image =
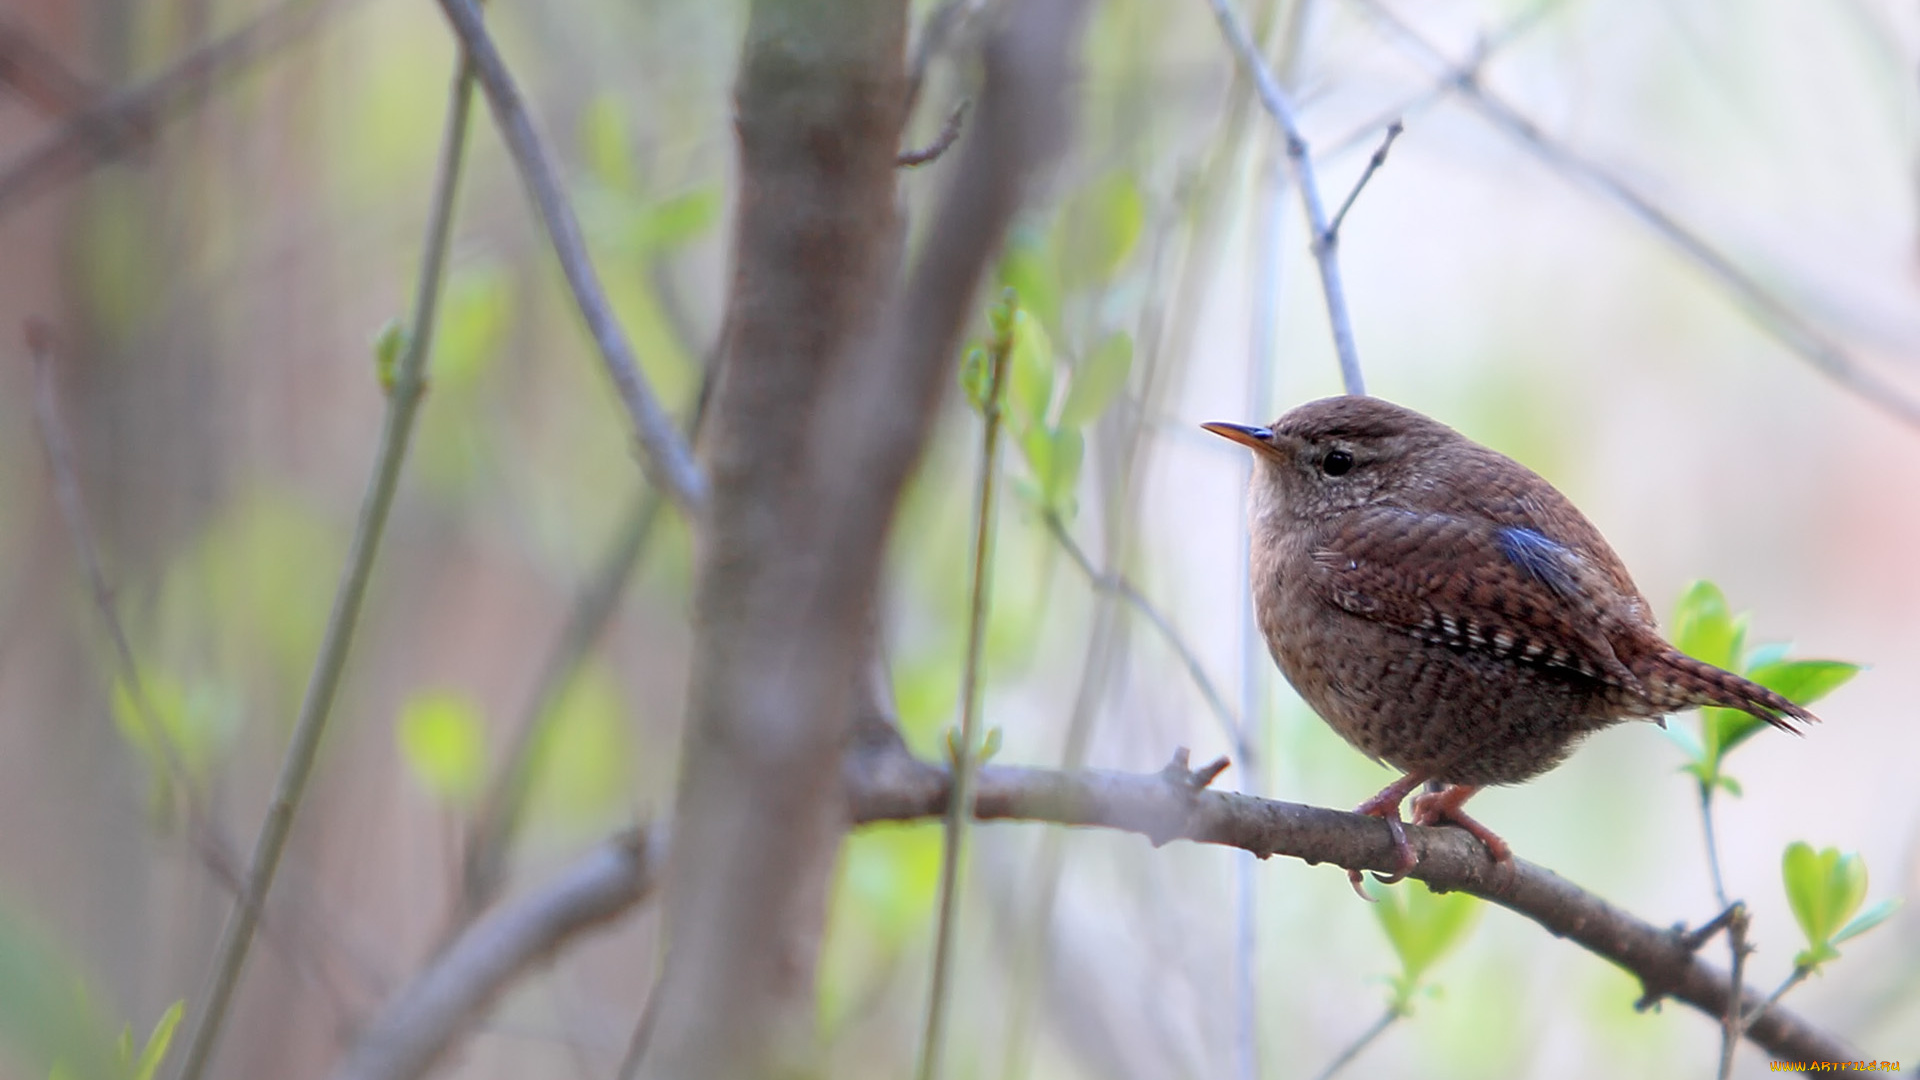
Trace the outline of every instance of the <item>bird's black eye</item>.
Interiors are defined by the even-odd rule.
[[[1355,463],[1353,455],[1348,451],[1340,449],[1336,449],[1328,452],[1322,460],[1321,465],[1322,470],[1328,477],[1339,477],[1350,471]]]

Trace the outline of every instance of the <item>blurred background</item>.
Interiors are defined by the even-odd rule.
[[[1761,641],[1870,666],[1816,709],[1826,721],[1800,740],[1765,731],[1731,755],[1715,810],[1727,890],[1754,910],[1752,982],[1777,986],[1805,945],[1780,882],[1788,842],[1858,851],[1871,869],[1868,903],[1919,889],[1920,428],[1873,398],[1919,400],[1920,8],[1887,0],[1798,3],[1272,0],[1242,7],[1297,99],[1329,200],[1344,198],[1396,117],[1406,129],[1343,223],[1340,259],[1370,391],[1427,412],[1544,473],[1600,525],[1665,618],[1690,580],[1712,579]],[[410,305],[454,53],[440,13],[424,0],[0,0],[0,1014],[0,1078],[47,1076],[53,1026],[143,1038],[176,1000],[193,1007],[313,662],[385,407],[373,342]],[[340,699],[215,1074],[318,1077],[460,918],[463,848],[517,732],[533,731],[534,792],[511,852],[507,895],[539,883],[605,835],[671,807],[686,661],[690,534],[670,511],[638,530],[647,498],[616,404],[485,112],[476,117],[427,400]],[[1002,262],[1025,326],[993,576],[986,721],[1002,731],[1001,762],[1155,770],[1177,745],[1236,760],[1219,787],[1348,808],[1392,778],[1328,732],[1277,677],[1245,614],[1244,452],[1197,429],[1202,420],[1260,421],[1340,388],[1318,282],[1274,127],[1249,96],[1206,4],[1107,0],[1086,34],[1077,139]],[[1378,919],[1335,869],[1130,836],[997,824],[976,831],[963,911],[951,1074],[960,1077],[1314,1077],[1381,1017],[1405,971]],[[493,4],[491,20],[561,162],[595,256],[654,387],[688,416],[722,317],[734,172],[730,87],[746,12],[739,2]],[[1634,980],[1509,912],[1477,917],[1350,1073],[1455,1077],[1711,1075],[1718,1030],[1688,1007],[1636,1014]],[[1687,753],[1649,725],[1605,731],[1550,776],[1476,798],[1476,814],[1528,857],[1660,926],[1716,913]],[[865,829],[846,843],[821,969],[821,1030],[834,1076],[902,1076],[918,1047],[930,959],[941,832],[932,824]],[[899,720],[918,753],[937,756],[956,717],[978,420],[956,392],[894,534],[885,618]],[[441,1070],[458,1076],[613,1075],[658,965],[657,921],[642,908],[517,986]],[[1904,909],[1786,999],[1872,1056],[1920,1066],[1920,913]],[[1819,371],[1651,219],[1680,222],[1880,381],[1865,391]],[[542,708],[539,685],[580,593],[639,548],[611,624]],[[135,697],[45,450],[51,418],[139,676]],[[928,141],[978,77],[964,37],[933,62],[909,142]],[[939,161],[902,176],[911,221],[942,182]],[[128,88],[159,88],[154,108],[85,113]],[[27,320],[52,328],[37,380]],[[1503,102],[1534,127],[1489,121]]]

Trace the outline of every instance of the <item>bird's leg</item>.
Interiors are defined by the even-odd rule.
[[[1402,880],[1418,860],[1406,836],[1400,814],[1400,806],[1404,799],[1427,779],[1423,773],[1409,772],[1358,806],[1354,813],[1380,818],[1388,824],[1395,848],[1397,864],[1395,872],[1390,876],[1378,878],[1382,883],[1391,884]],[[1371,900],[1362,889],[1362,871],[1349,870],[1350,884],[1362,898]]]
[[[1435,793],[1425,793],[1414,798],[1412,823],[1426,827],[1450,822],[1464,829],[1483,843],[1496,862],[1507,862],[1513,858],[1509,844],[1488,828],[1463,812],[1460,808],[1463,803],[1479,790],[1479,786],[1455,784]]]

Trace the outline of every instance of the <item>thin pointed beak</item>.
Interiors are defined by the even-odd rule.
[[[1270,428],[1223,422],[1206,422],[1199,426],[1207,430],[1230,440],[1247,446],[1257,451],[1273,452],[1276,448],[1274,444],[1274,434]]]

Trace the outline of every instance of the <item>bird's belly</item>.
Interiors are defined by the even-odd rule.
[[[1443,782],[1479,785],[1518,783],[1556,766],[1585,734],[1623,718],[1616,694],[1601,682],[1570,671],[1522,664],[1476,652],[1422,641],[1383,624],[1326,611],[1319,627],[1274,627],[1269,637],[1278,666],[1304,699],[1341,736],[1368,755],[1406,771],[1418,771]]]

